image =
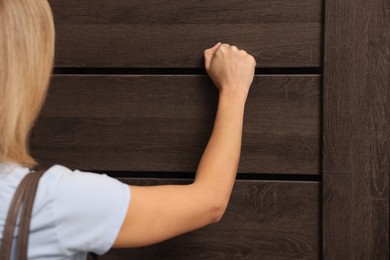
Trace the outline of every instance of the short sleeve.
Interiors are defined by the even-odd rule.
[[[94,252],[98,254],[103,254],[111,248],[119,232],[125,217],[130,200],[131,194],[129,186],[104,174],[99,174],[77,171],[72,171],[62,166],[57,166],[56,188],[54,196],[53,210],[56,223],[56,229],[60,245],[67,254],[71,254],[81,252]]]

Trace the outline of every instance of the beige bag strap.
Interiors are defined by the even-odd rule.
[[[13,236],[20,207],[22,207],[22,211],[18,235],[17,259],[22,260],[27,260],[27,252],[29,232],[31,214],[34,200],[38,184],[40,177],[44,174],[45,170],[41,170],[36,172],[30,173],[25,176],[19,185],[11,202],[6,221],[3,233],[3,237],[0,250],[0,260],[9,260],[11,255],[12,243]]]

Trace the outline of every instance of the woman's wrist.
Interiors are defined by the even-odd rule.
[[[219,97],[220,101],[223,100],[227,100],[225,101],[231,102],[235,104],[240,104],[245,105],[246,100],[248,95],[248,91],[241,89],[232,89],[228,90],[227,88],[221,88],[219,93]]]

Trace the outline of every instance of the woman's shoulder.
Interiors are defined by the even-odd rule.
[[[104,184],[109,186],[111,184],[119,184],[119,181],[110,177],[105,174],[100,174],[76,169],[72,169],[66,166],[59,164],[55,164],[51,166],[44,169],[45,174],[41,177],[40,184],[44,184],[44,186],[58,186],[77,185],[77,183],[86,184],[91,184],[96,183],[100,185]],[[0,186],[10,186],[15,189],[19,184],[25,175],[27,175],[30,171],[30,169],[21,165],[13,163],[0,163]]]
[[[119,189],[128,189],[128,186],[121,182],[104,174],[89,172],[76,169],[74,170],[60,164],[55,164],[45,169],[45,173],[41,178],[38,185],[38,192],[37,197],[43,196],[43,198],[49,199],[53,199],[61,197],[77,196],[80,194],[93,193],[103,193],[108,194]],[[8,197],[14,193],[17,187],[25,175],[26,175],[31,171],[27,168],[20,165],[8,163],[2,163],[0,166],[0,187]]]
[[[30,169],[26,167],[16,163],[8,162],[4,162],[6,163],[0,163],[0,181],[6,181],[21,179],[31,171]],[[45,172],[45,176],[49,176],[46,173],[50,173],[50,176],[58,176],[55,174],[71,174],[72,170],[62,165],[56,164],[52,166],[44,169],[43,169]]]
[[[39,183],[37,192],[34,202],[31,227],[37,237],[48,237],[50,241],[45,241],[38,239],[32,239],[46,248],[46,244],[51,242],[60,245],[61,251],[70,254],[83,251],[94,251],[102,254],[112,246],[123,222],[131,196],[129,186],[104,174],[75,170],[59,164],[55,164],[46,170]],[[5,219],[11,198],[21,179],[28,173],[30,169],[17,165],[1,165],[0,170],[0,214],[0,232],[2,233],[1,219]],[[43,236],[42,232],[48,232],[51,234]],[[56,237],[58,241],[54,241],[52,237]],[[75,237],[78,233],[83,234]]]
[[[45,174],[51,179],[60,183],[67,183],[77,185],[77,183],[86,184],[88,183],[91,184],[93,183],[106,186],[110,186],[112,184],[123,184],[123,183],[103,173],[96,173],[88,171],[76,169],[70,169],[69,167],[59,164],[55,164],[46,170]]]

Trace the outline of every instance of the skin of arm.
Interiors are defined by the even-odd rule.
[[[206,70],[219,90],[219,99],[217,112],[213,130],[210,139],[199,163],[194,182],[188,185],[165,185],[145,187],[137,186],[128,186],[131,190],[131,200],[124,221],[112,248],[137,247],[150,245],[219,221],[225,212],[233,187],[237,171],[240,156],[242,133],[244,111],[246,99],[253,79],[256,62],[252,56],[234,46],[219,43],[204,52]]]

